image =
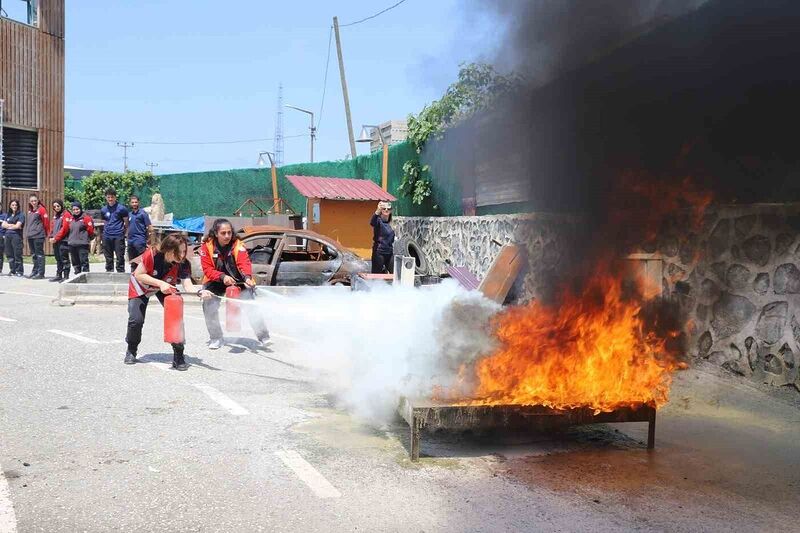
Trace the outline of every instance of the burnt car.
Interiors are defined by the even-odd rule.
[[[258,285],[266,285],[289,286],[350,284],[352,276],[362,272],[370,272],[370,263],[362,259],[351,251],[327,237],[311,231],[293,229],[277,226],[247,226],[237,231],[237,236],[245,245],[253,265],[253,277]],[[200,262],[199,251],[201,245],[194,246],[190,259],[192,270],[192,277],[195,283],[199,283],[203,276]]]

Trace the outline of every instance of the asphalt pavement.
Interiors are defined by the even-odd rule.
[[[53,306],[58,284],[1,277],[0,287],[0,531],[93,531],[604,531],[789,530],[796,527],[796,510],[800,501],[800,410],[791,396],[776,396],[705,369],[691,370],[678,376],[671,405],[659,413],[655,452],[644,448],[645,424],[591,427],[553,436],[481,438],[459,435],[425,436],[421,462],[408,460],[408,428],[401,420],[381,428],[371,427],[334,408],[330,397],[302,364],[304,350],[322,350],[309,339],[298,339],[275,330],[270,348],[257,349],[247,329],[221,350],[210,351],[200,309],[186,308],[188,372],[170,370],[171,348],[162,342],[162,310],[152,298],[137,365],[123,365],[126,310],[121,306]]]

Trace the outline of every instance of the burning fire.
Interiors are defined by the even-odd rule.
[[[557,409],[588,407],[598,412],[645,404],[658,407],[667,403],[673,371],[687,366],[680,361],[682,325],[674,308],[663,299],[647,300],[644,295],[653,292],[641,276],[631,275],[623,260],[607,259],[622,251],[618,249],[604,253],[606,259],[598,258],[579,290],[565,287],[553,306],[535,300],[526,306],[509,308],[495,318],[493,328],[499,347],[492,355],[479,360],[470,368],[462,368],[461,376],[472,380],[471,393],[455,400],[469,405],[500,405],[505,404],[542,405]],[[625,200],[632,208],[613,210],[607,231],[616,231],[620,228],[633,228],[624,238],[625,246],[644,242],[657,236],[665,220],[679,212],[686,228],[697,228],[712,196],[695,187],[689,179],[661,186],[625,175],[620,181]],[[600,228],[597,241],[603,242],[604,228]]]
[[[542,405],[554,408],[590,407],[598,411],[610,411],[620,407],[642,404],[661,405],[667,402],[672,372],[681,366],[676,352],[668,341],[679,336],[679,331],[668,331],[658,334],[644,322],[641,302],[625,296],[626,289],[622,275],[613,275],[604,270],[595,274],[580,294],[566,293],[558,307],[549,307],[535,301],[524,307],[510,308],[496,318],[494,333],[501,345],[496,353],[478,362],[475,367],[477,385],[469,404],[515,404]]]

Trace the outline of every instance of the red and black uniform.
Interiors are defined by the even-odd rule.
[[[83,272],[89,272],[89,242],[94,236],[94,225],[92,217],[82,211],[77,215],[64,215],[61,227],[57,234],[53,237],[56,243],[62,242],[66,239],[73,268],[76,274]],[[78,203],[74,201],[73,206],[79,207]]]
[[[224,296],[226,289],[223,280],[225,276],[231,277],[243,288],[239,299],[246,300],[253,300],[255,296],[255,290],[243,286],[244,281],[252,277],[252,265],[247,251],[243,243],[237,239],[233,239],[227,246],[221,246],[212,239],[208,239],[201,247],[199,252],[203,271],[203,288],[218,296]],[[219,319],[219,310],[220,300],[215,298],[203,301],[203,309],[206,324],[211,340],[222,339],[223,333]],[[255,306],[245,305],[243,310],[259,340],[264,341],[269,339],[269,333],[263,317]]]
[[[50,231],[50,223],[46,208],[40,205],[35,210],[30,205],[26,215],[25,224],[29,248],[31,252],[33,264],[33,269],[30,277],[40,279],[44,278],[45,265],[44,248],[44,242]]]
[[[128,308],[129,316],[126,339],[129,352],[135,356],[140,343],[142,330],[150,297],[155,294],[162,306],[166,295],[160,291],[159,287],[144,284],[135,279],[135,272],[130,278],[128,294],[129,301]],[[166,282],[172,285],[176,285],[182,280],[190,278],[191,272],[190,263],[186,260],[180,263],[171,263],[166,261],[163,253],[155,251],[149,247],[137,260],[149,276]],[[183,360],[184,344],[173,343],[172,346],[176,359]]]
[[[54,242],[53,249],[56,262],[57,271],[55,280],[65,280],[69,278],[70,270],[69,245],[62,240],[56,241],[55,238],[60,232],[65,222],[72,221],[72,216],[65,208],[63,202],[56,200],[55,203],[61,206],[61,211],[54,213],[49,237],[53,238]]]

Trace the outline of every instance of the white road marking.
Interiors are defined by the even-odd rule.
[[[0,467],[0,533],[13,533],[17,531],[17,524],[15,512],[10,497],[10,490],[6,479],[2,472],[3,472],[1,465]]]
[[[208,385],[200,383],[194,383],[193,386],[200,390],[215,402],[217,403],[233,415],[236,416],[242,416],[250,414],[246,409],[218,390]]]
[[[125,343],[121,340],[107,341],[102,341],[83,336],[78,334],[55,329],[49,329],[48,332],[84,342],[90,344],[114,344]]]
[[[298,452],[291,450],[281,450],[273,452],[320,498],[340,498],[341,494],[326,478],[301,456]]]
[[[145,364],[164,371],[170,371],[172,368],[171,364],[163,363],[164,362],[150,361],[141,361],[141,364]]]
[[[56,299],[57,295],[49,295],[33,293],[10,291],[0,289],[0,295],[5,294],[15,295],[30,296],[40,297],[52,299]]]
[[[17,320],[15,319],[3,317],[0,317],[0,321],[7,322],[17,322]]]

